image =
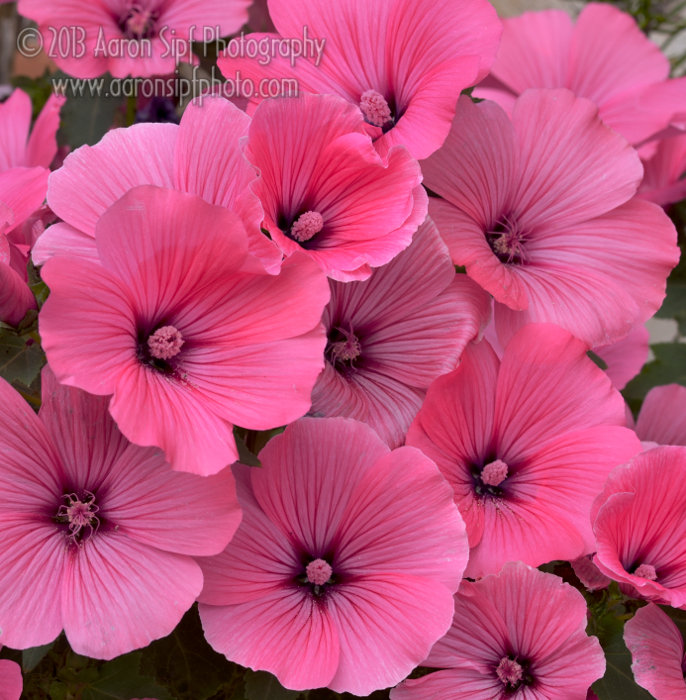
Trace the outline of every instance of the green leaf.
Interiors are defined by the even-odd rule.
[[[228,662],[225,657],[215,652],[205,640],[195,605],[184,617],[172,634],[165,638],[154,642],[142,651],[142,670],[153,677],[162,685],[170,691],[173,697],[182,700],[203,700],[215,696],[224,700],[243,698],[243,668]]]
[[[296,700],[302,696],[302,692],[285,689],[272,674],[263,671],[257,672],[247,670],[245,676],[245,700]]]
[[[117,658],[102,665],[99,669],[98,678],[82,691],[82,700],[129,700],[133,697],[148,697],[160,700],[174,700],[172,695],[152,679],[141,675],[140,670],[142,652],[138,651]]]
[[[656,315],[656,317],[674,319],[677,321],[680,335],[686,336],[686,282],[679,280],[674,281],[670,281],[667,286],[667,295],[664,302]]]
[[[605,639],[601,638],[606,658],[606,672],[603,678],[594,683],[592,688],[600,700],[651,700],[652,696],[635,683],[631,669],[631,655],[623,641],[623,625],[620,621],[615,619],[611,629],[605,629]]]
[[[629,402],[632,409],[636,410],[649,390],[655,386],[675,383],[686,385],[686,344],[678,343],[662,343],[651,346],[656,359],[644,366],[640,374],[629,383],[622,392],[624,396]]]
[[[73,94],[77,83],[63,72],[57,72],[53,78],[53,84],[57,86],[64,86],[65,93],[68,98],[61,110],[61,125],[58,135],[58,140],[61,145],[67,144],[74,148],[85,144],[92,145],[98,142],[114,124],[117,112],[124,103],[126,97],[116,96],[109,96],[112,84],[112,76],[106,75],[87,84],[81,81],[84,86],[83,94]],[[92,95],[90,91],[88,85],[98,86]]]
[[[31,334],[22,335],[11,329],[2,326],[0,330],[0,376],[11,383],[17,381],[28,387],[38,376],[45,362],[45,357],[40,345]]]
[[[52,648],[55,642],[54,641],[44,645],[27,649],[22,652],[22,660],[21,664],[23,673],[27,673],[32,672]]]

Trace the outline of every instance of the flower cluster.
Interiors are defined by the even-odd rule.
[[[50,644],[63,632],[72,651],[105,662],[166,637],[196,603],[206,642],[234,664],[274,674],[285,688],[366,695],[389,687],[391,699],[584,700],[606,672],[607,629],[623,632],[637,684],[666,700],[686,694],[684,641],[666,609],[686,609],[686,387],[671,383],[648,392],[635,423],[621,391],[647,361],[649,321],[665,300],[667,278],[680,259],[676,227],[663,207],[686,196],[686,78],[669,78],[668,60],[628,15],[608,5],[589,3],[575,21],[559,10],[531,13],[501,22],[487,0],[268,0],[268,13],[250,24],[275,31],[250,33],[248,46],[299,48],[300,54],[239,55],[240,42],[220,48],[217,65],[229,82],[238,72],[255,83],[288,78],[300,86],[297,96],[224,98],[217,90],[185,105],[179,121],[112,125],[101,138],[56,159],[62,97],[50,97],[31,128],[31,99],[17,88],[0,107],[0,331],[36,352],[43,372],[0,380],[0,644],[17,651]],[[58,56],[59,67],[76,77],[168,75],[182,59],[197,63],[200,25],[228,37],[246,23],[248,0],[101,2],[19,0],[19,8],[48,39],[78,27],[71,54]],[[17,700],[23,683],[16,663],[0,660],[0,699]],[[322,38],[323,53],[305,51],[308,36]],[[172,34],[179,52],[166,52]]]

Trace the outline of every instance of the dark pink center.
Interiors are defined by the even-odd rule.
[[[290,234],[292,238],[299,242],[304,242],[309,240],[319,233],[323,228],[324,223],[322,215],[316,211],[307,211],[301,215],[292,225],[290,230]]]
[[[526,258],[524,247],[525,234],[516,220],[505,215],[503,215],[492,228],[486,232],[486,238],[493,252],[500,261],[505,264],[518,264],[524,262]]]
[[[374,90],[367,90],[360,96],[360,109],[367,123],[382,128],[393,120],[392,113],[387,101],[380,93]]]
[[[83,541],[91,537],[97,530],[100,524],[100,520],[97,516],[99,509],[95,502],[95,495],[87,490],[80,496],[75,493],[64,494],[63,498],[68,502],[59,506],[56,516],[57,522],[68,524],[69,538],[74,543]]]
[[[144,8],[136,3],[132,3],[121,24],[122,30],[125,36],[130,39],[136,39],[138,40],[152,37],[155,33],[155,27],[158,13],[152,11]]]
[[[508,657],[503,657],[500,661],[496,669],[496,674],[502,683],[511,686],[516,686],[522,681],[523,675],[523,670],[521,665],[516,661]]]
[[[312,561],[307,565],[306,570],[307,581],[316,586],[323,586],[329,581],[332,575],[332,567],[324,560],[319,558]]]
[[[161,327],[148,337],[147,344],[151,357],[161,360],[168,360],[178,355],[184,342],[182,334],[172,325]]]

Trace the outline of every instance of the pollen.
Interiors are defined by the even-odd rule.
[[[91,537],[97,530],[100,525],[100,520],[97,515],[99,508],[95,502],[95,494],[85,490],[82,495],[71,493],[63,495],[67,502],[59,506],[55,518],[57,522],[68,525],[69,534],[68,538],[75,543],[79,543]]]
[[[388,124],[393,119],[391,110],[385,98],[378,92],[374,90],[367,90],[360,96],[360,109],[367,123],[381,128]]]
[[[164,360],[168,360],[178,355],[184,343],[183,335],[172,325],[161,327],[148,337],[147,343],[150,354],[153,358]]]
[[[484,466],[481,472],[481,480],[483,484],[490,486],[498,486],[508,477],[508,467],[506,463],[499,459],[497,459]]]
[[[523,670],[521,665],[516,661],[508,657],[503,657],[500,661],[496,669],[496,673],[498,677],[503,683],[512,687],[520,683],[523,677]]]
[[[298,242],[304,242],[309,240],[322,231],[324,223],[322,215],[318,212],[314,211],[307,211],[300,216],[292,225],[290,231],[290,236]]]
[[[649,564],[643,563],[634,570],[634,575],[654,582],[657,578],[657,573],[655,567]]]
[[[307,581],[316,586],[322,586],[330,580],[332,573],[332,567],[324,560],[319,558],[312,561],[307,565],[306,570]]]

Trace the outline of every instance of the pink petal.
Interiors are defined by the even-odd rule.
[[[522,168],[517,191],[513,196],[514,207],[523,226],[529,230],[545,225],[561,228],[604,214],[625,202],[634,195],[642,177],[642,166],[636,153],[623,138],[603,125],[597,117],[597,108],[589,101],[577,98],[567,90],[530,90],[518,99],[513,112],[512,121],[519,139]]]
[[[32,106],[30,97],[22,90],[16,88],[7,100],[0,105],[0,172],[17,167],[24,167],[29,165],[26,158],[26,147],[31,121]]]
[[[160,16],[160,22],[169,27],[178,29],[176,33],[182,36],[188,35],[189,28],[193,27],[195,31],[194,37],[196,41],[205,41],[206,37],[202,32],[212,30],[212,37],[217,40],[222,37],[234,34],[247,22],[250,0],[232,0],[228,2],[224,0],[184,0],[184,2],[174,2],[166,5],[164,11]]]
[[[62,167],[51,175],[48,191],[48,203],[55,213],[62,219],[86,234],[94,236],[96,223],[105,210],[131,189],[139,185],[150,184],[172,188],[173,152],[179,127],[171,124],[139,124],[126,129],[118,129],[108,132],[96,146],[83,146],[67,156]]]
[[[631,379],[638,375],[644,364],[648,361],[650,333],[644,324],[639,323],[635,325],[626,337],[612,344],[593,348],[593,352],[599,356],[607,365],[606,372],[617,389],[622,390]]]
[[[675,384],[655,387],[648,392],[643,402],[636,425],[636,431],[641,440],[655,441],[661,444],[686,445],[686,387]]]
[[[42,645],[53,641],[63,628],[63,617],[60,608],[61,587],[67,554],[64,538],[54,524],[47,522],[44,517],[34,517],[33,522],[3,523],[3,536],[1,546],[3,565],[0,569],[0,625],[3,643],[11,647],[23,649]],[[59,498],[55,497],[55,513],[60,504]]]
[[[70,257],[99,262],[99,258],[95,241],[93,236],[82,232],[70,225],[63,222],[58,222],[50,226],[40,235],[31,252],[34,265],[41,266],[55,255],[61,254]]]
[[[109,659],[132,650],[146,646],[152,641],[169,634],[194,602],[202,587],[202,574],[198,565],[190,558],[164,552],[141,544],[116,531],[100,532],[81,547],[70,552],[61,589],[65,633],[72,649],[77,653],[100,659]]]
[[[212,647],[234,662],[258,670],[266,670],[276,675],[283,686],[297,691],[329,685],[339,662],[339,648],[338,631],[332,614],[326,608],[319,606],[313,598],[295,588],[265,595],[258,600],[226,607],[217,607],[200,604],[199,611],[206,638]]]
[[[458,666],[452,668],[431,673],[416,679],[408,679],[391,690],[390,695],[391,700],[500,700],[503,696],[503,684],[495,674],[486,674],[468,665]]]
[[[23,687],[23,681],[20,666],[15,662],[5,659],[0,659],[0,700],[20,700]]]
[[[0,262],[0,320],[13,326],[18,325],[24,317],[28,310],[36,308],[35,298],[24,279],[11,267],[3,262]]]
[[[686,690],[682,666],[684,651],[684,642],[676,624],[658,607],[652,603],[636,611],[634,617],[625,624],[624,637],[627,646],[632,656],[632,669],[635,681],[659,700],[677,700],[683,697]]]
[[[340,660],[337,672],[327,686],[338,692],[346,691],[365,696],[377,689],[397,683],[425,658],[434,642],[442,637],[449,628],[454,608],[452,598],[447,589],[440,587],[436,581],[408,573],[394,574],[387,572],[380,576],[370,575],[356,578],[354,582],[340,583],[331,599],[330,614],[340,636]],[[384,648],[384,663],[379,663],[378,648]]]
[[[56,95],[51,95],[46,102],[35,122],[28,141],[26,156],[27,165],[49,167],[55,157],[57,150],[56,134],[60,124],[60,110],[66,98]]]
[[[0,173],[0,206],[3,210],[4,216],[0,217],[0,235],[9,231],[23,223],[44,202],[48,177],[48,170],[38,167],[33,168],[17,167]]]

